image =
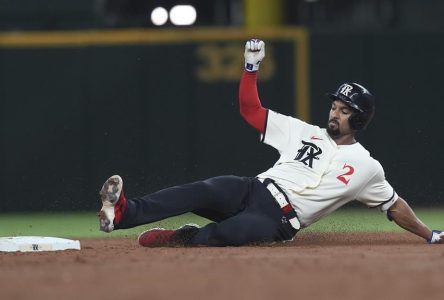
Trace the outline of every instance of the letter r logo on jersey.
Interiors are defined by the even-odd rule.
[[[302,141],[303,146],[302,147],[302,148],[297,151],[298,153],[294,160],[300,161],[301,162],[311,168],[313,168],[313,160],[317,160],[321,159],[319,157],[322,153],[322,149],[313,143]]]
[[[341,95],[342,93],[343,95],[348,97],[348,94],[352,91],[353,87],[347,84],[345,84],[340,91]]]

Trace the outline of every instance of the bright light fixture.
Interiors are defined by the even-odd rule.
[[[151,20],[153,24],[157,26],[161,26],[165,24],[167,22],[168,18],[168,12],[165,8],[161,7],[157,7],[152,11],[151,16]]]
[[[179,26],[185,26],[194,24],[196,20],[197,16],[196,10],[193,6],[189,5],[175,5],[170,11],[170,20],[172,24]]]

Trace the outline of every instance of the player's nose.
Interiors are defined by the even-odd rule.
[[[339,119],[339,112],[336,108],[335,110],[331,110],[330,113],[330,119]]]

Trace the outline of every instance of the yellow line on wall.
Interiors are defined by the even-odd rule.
[[[245,40],[256,37],[266,40],[285,40],[294,42],[295,72],[295,105],[296,115],[301,119],[308,122],[310,118],[309,93],[309,39],[307,31],[302,27],[295,28],[275,28],[255,30],[243,29],[228,29],[224,28],[160,30],[138,29],[101,30],[67,31],[0,32],[0,48],[49,48],[101,46],[118,45],[151,44],[180,44],[206,41],[237,40]]]
[[[283,39],[298,40],[304,37],[305,30],[301,28],[295,28],[293,29],[287,29],[254,31],[234,29],[226,29],[160,30],[137,29],[74,31],[46,31],[24,32],[8,32],[0,33],[0,47],[47,47],[51,46],[58,47],[86,46],[91,45],[129,44],[170,43],[177,43],[203,41],[218,41],[222,39],[242,39],[255,37],[267,38],[277,40]]]
[[[310,111],[309,88],[309,40],[307,32],[302,32],[303,37],[300,39],[295,48],[296,52],[294,55],[295,59],[295,70],[296,74],[295,79],[295,87],[296,89],[295,94],[297,99],[295,103],[296,115],[302,120],[309,122],[310,120]]]

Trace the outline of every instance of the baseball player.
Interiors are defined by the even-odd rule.
[[[215,246],[241,245],[292,240],[298,231],[305,228],[347,203],[355,200],[373,208],[378,208],[401,227],[423,238],[430,244],[444,242],[444,232],[431,230],[417,218],[405,200],[400,197],[386,180],[382,166],[354,137],[357,132],[367,127],[373,117],[375,107],[373,95],[360,84],[349,82],[340,85],[334,93],[328,94],[331,104],[326,128],[321,128],[262,107],[257,90],[257,74],[260,63],[266,55],[264,41],[253,39],[246,42],[245,50],[245,69],[241,79],[239,92],[240,112],[245,121],[258,131],[262,142],[275,148],[280,154],[278,161],[269,169],[255,177],[222,176],[166,189],[135,199],[125,199],[122,178],[117,175],[110,177],[104,184],[100,192],[103,207],[99,213],[100,229],[107,232],[117,229],[123,229],[153,222],[169,217],[191,212],[213,221],[200,229],[197,225],[186,225],[176,230],[153,229],[143,232],[138,238],[140,245],[148,247],[167,246],[194,246],[198,245]]]

